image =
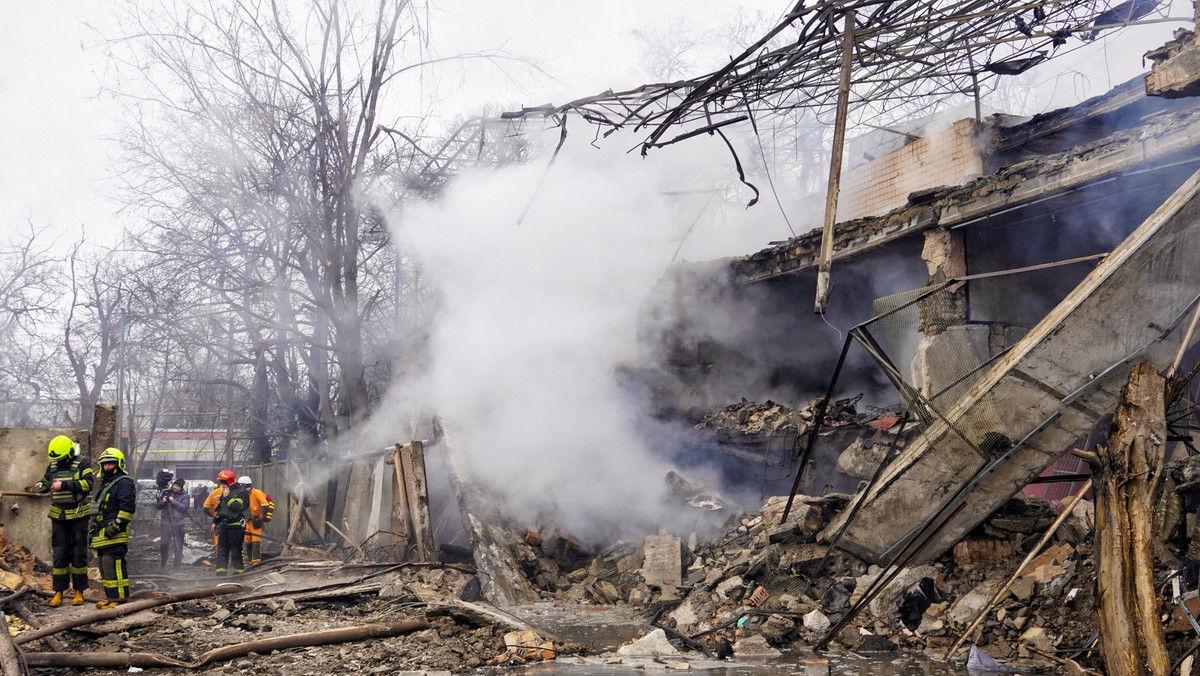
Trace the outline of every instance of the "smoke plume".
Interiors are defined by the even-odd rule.
[[[578,537],[598,543],[629,531],[658,530],[671,518],[662,508],[667,449],[653,449],[638,431],[641,400],[621,384],[618,368],[640,362],[636,333],[638,308],[676,254],[679,238],[701,202],[678,208],[677,198],[665,194],[659,163],[622,155],[609,164],[610,151],[588,151],[582,156],[564,153],[539,185],[545,165],[540,163],[460,176],[439,201],[410,209],[392,221],[397,242],[416,250],[424,271],[438,289],[439,313],[431,330],[429,370],[420,384],[401,384],[410,397],[447,420],[475,478],[506,497],[505,508],[517,518],[531,519],[548,514]]]

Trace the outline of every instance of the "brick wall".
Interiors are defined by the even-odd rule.
[[[906,204],[909,193],[939,186],[960,184],[965,179],[983,173],[983,158],[975,135],[976,124],[973,119],[962,119],[945,129],[924,136],[886,155],[855,167],[843,173],[836,221],[842,222],[856,218],[881,215]]]

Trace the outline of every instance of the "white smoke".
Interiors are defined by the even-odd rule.
[[[504,509],[524,520],[548,514],[578,537],[596,542],[613,536],[619,530],[658,530],[670,518],[661,508],[669,449],[650,449],[637,429],[641,402],[619,385],[618,367],[639,361],[636,336],[638,308],[675,255],[679,237],[689,226],[705,196],[695,197],[680,207],[678,197],[665,195],[659,169],[667,159],[646,161],[618,152],[586,150],[580,155],[564,152],[539,186],[545,162],[460,176],[438,202],[410,209],[392,221],[395,238],[414,249],[438,290],[440,307],[430,338],[431,363],[426,381],[416,386],[401,384],[412,397],[447,421],[475,479],[505,495]],[[688,162],[692,169],[713,164]]]

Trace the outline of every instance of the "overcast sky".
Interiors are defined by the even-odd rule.
[[[95,51],[84,47],[100,32],[112,35],[112,3],[93,0],[56,0],[52,2],[19,3],[6,8],[0,36],[0,127],[5,131],[5,161],[0,164],[0,217],[8,232],[31,217],[36,225],[72,234],[85,223],[95,239],[111,238],[116,228],[106,177],[114,170],[101,137],[112,134],[111,113],[96,97],[104,67]],[[456,105],[477,106],[487,102],[559,103],[605,90],[636,86],[642,79],[637,43],[629,34],[637,28],[678,26],[698,33],[729,25],[733,20],[760,12],[774,19],[791,4],[790,0],[744,0],[738,4],[722,0],[612,0],[602,4],[536,0],[448,0],[440,4],[431,37],[441,54],[496,48],[541,61],[554,79],[530,77],[521,87],[494,75],[463,86],[476,95]],[[1164,24],[1148,29],[1138,29],[1119,41],[1102,40],[1093,47],[1066,56],[1054,71],[1034,71],[1040,107],[1065,105],[1082,97],[1093,96],[1141,71],[1141,53],[1162,43],[1179,24]],[[1174,0],[1173,16],[1189,16],[1186,0]]]

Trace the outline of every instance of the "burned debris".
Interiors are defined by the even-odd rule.
[[[509,508],[526,486],[477,475],[453,431],[433,417],[431,435],[375,448],[327,454],[309,463],[267,458],[249,474],[278,500],[280,518],[264,532],[262,562],[220,579],[208,576],[208,523],[190,533],[192,571],[137,570],[129,602],[98,610],[48,604],[47,566],[17,541],[45,550],[29,520],[31,494],[7,492],[0,512],[12,541],[0,539],[1,664],[6,676],[34,669],[155,670],[171,674],[231,668],[274,674],[449,672],[557,661],[631,668],[697,668],[745,658],[795,663],[854,653],[918,655],[997,672],[1065,667],[1073,673],[1193,673],[1190,655],[1200,631],[1196,565],[1200,560],[1200,469],[1194,456],[1192,378],[1169,378],[1193,349],[1200,291],[1200,111],[1193,102],[1151,98],[1138,81],[1082,106],[1026,120],[966,118],[907,132],[894,155],[867,158],[860,179],[846,181],[848,219],[835,228],[837,168],[825,228],[728,262],[680,266],[663,280],[638,329],[660,363],[623,370],[624,385],[645,395],[646,417],[675,431],[661,475],[662,523],[633,534],[582,537],[549,506],[536,516]],[[849,77],[855,39],[877,41],[879,94],[899,95],[925,78],[918,58],[889,51],[920,47],[917,33],[891,39],[866,27],[931,18],[937,3],[917,2],[921,18],[886,5],[867,17],[843,6],[826,12],[796,4],[774,31],[801,26],[793,51],[747,51],[709,79],[659,86],[664,100],[638,108],[630,92],[515,113],[509,119],[553,113],[581,112],[615,127],[636,121],[652,130],[642,149],[675,143],[666,130],[713,115],[693,136],[742,121],[743,110],[720,108],[735,90],[752,100],[803,84],[845,104],[849,85],[833,88],[833,71]],[[939,16],[936,32],[961,41],[975,19],[1006,39],[1036,38],[1010,56],[946,74],[946,82],[978,92],[980,75],[1019,75],[1074,36],[1146,16],[1158,3],[1123,3],[1066,23],[1072,1],[1058,8],[1003,3],[979,16]],[[834,256],[855,297],[821,322],[779,309],[814,291],[822,308]],[[1154,58],[1164,94],[1195,91],[1164,64],[1194,58],[1194,35],[1182,35]],[[899,183],[877,201],[869,189],[885,175],[914,174],[941,154],[961,161],[913,190]],[[1062,496],[1037,489],[1067,456],[1086,462]],[[710,319],[732,305],[744,321],[732,327]],[[824,68],[791,70],[805,53]],[[656,109],[686,89],[678,108]],[[92,430],[93,443],[114,433]]]

